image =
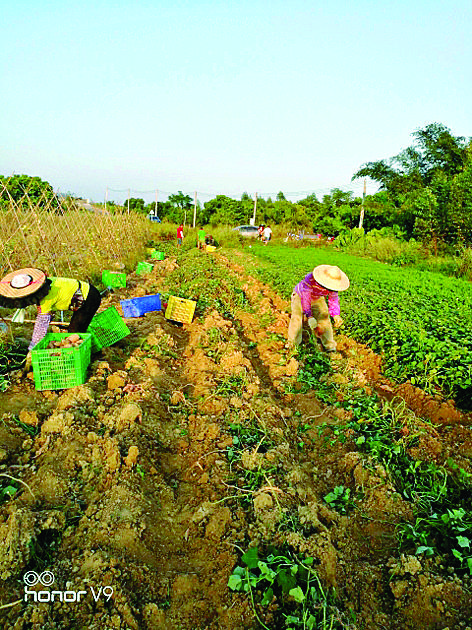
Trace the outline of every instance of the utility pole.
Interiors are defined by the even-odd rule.
[[[130,210],[130,189],[128,189],[128,193],[127,208],[127,212],[129,216]]]
[[[156,190],[155,193],[155,214],[157,217],[158,213],[157,211],[158,199],[158,190]]]
[[[108,193],[108,186],[106,187],[105,202],[105,206],[104,208],[106,214],[107,209]]]
[[[363,224],[365,208],[364,207],[365,203],[366,191],[366,179],[364,179],[364,185],[362,202],[360,214],[359,223],[359,228],[363,228]]]
[[[196,224],[196,219],[197,201],[197,193],[195,190],[194,197],[194,205],[193,224],[193,228],[195,228]]]
[[[257,202],[258,194],[256,191],[255,195],[254,206],[253,218],[252,221],[252,225],[255,226],[256,215],[257,207]]]

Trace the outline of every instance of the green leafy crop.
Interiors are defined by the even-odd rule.
[[[261,625],[268,630],[268,626],[263,622],[257,612],[259,608],[263,609],[276,602],[277,606],[277,627],[292,630],[302,628],[307,630],[356,629],[351,611],[345,612],[338,607],[335,593],[324,588],[314,567],[314,557],[301,558],[290,552],[280,552],[272,547],[263,558],[257,547],[251,547],[242,556],[241,560],[245,566],[237,566],[229,578],[228,587],[234,591],[248,593],[256,616]]]
[[[375,351],[382,355],[387,376],[399,382],[409,381],[431,393],[443,392],[446,397],[454,397],[460,406],[472,408],[472,293],[469,282],[435,273],[409,268],[398,268],[374,261],[355,257],[327,248],[308,248],[296,250],[282,246],[255,249],[254,253],[265,261],[256,272],[288,298],[294,286],[318,264],[330,264],[340,266],[348,275],[352,283],[348,290],[339,295],[345,331],[356,340],[367,343]]]

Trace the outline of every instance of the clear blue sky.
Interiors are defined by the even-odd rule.
[[[353,174],[364,162],[391,157],[412,144],[411,132],[432,122],[442,122],[456,135],[472,136],[472,3],[468,0],[330,0],[234,0],[225,2],[208,0],[81,0],[26,0],[2,3],[0,34],[0,174],[23,173],[40,176],[59,190],[103,201],[106,187],[115,190],[132,189],[132,195],[152,200],[153,194],[141,194],[136,191],[197,192],[201,202],[218,193],[239,196],[243,192],[263,194],[318,192],[319,197],[334,186],[361,192],[363,183],[349,184]],[[110,198],[121,201],[127,193],[110,192]]]

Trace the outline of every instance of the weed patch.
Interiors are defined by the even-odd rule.
[[[10,379],[9,374],[14,371],[20,369],[24,363],[27,352],[28,352],[26,344],[17,341],[12,343],[9,343],[0,341],[0,392],[6,391],[10,385]]]
[[[451,564],[460,569],[468,569],[472,575],[472,512],[470,508],[471,479],[472,475],[450,460],[443,465],[416,459],[409,453],[428,428],[414,427],[414,420],[402,413],[404,406],[394,401],[383,405],[377,397],[358,394],[354,399],[337,404],[351,413],[352,419],[342,427],[334,427],[331,441],[345,441],[347,436],[374,461],[383,465],[390,481],[403,498],[412,503],[416,514],[415,524],[403,523],[398,526],[399,545],[406,550],[413,547],[416,554],[445,555]],[[324,426],[324,431],[332,428]]]
[[[257,619],[264,629],[270,630],[261,618],[265,616],[264,609],[271,608],[271,616],[275,625],[270,626],[292,630],[299,628],[310,630],[355,629],[355,618],[351,612],[341,611],[334,592],[324,588],[314,566],[314,560],[311,556],[302,558],[289,551],[269,548],[266,553],[261,553],[257,547],[251,547],[240,557],[245,566],[237,566],[229,578],[228,587],[234,591],[247,593]]]

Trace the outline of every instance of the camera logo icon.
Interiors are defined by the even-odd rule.
[[[30,586],[29,587],[37,585],[39,583],[44,586],[50,586],[54,583],[55,579],[54,574],[49,571],[45,571],[40,574],[34,571],[29,571],[23,576],[23,580],[26,586]]]

